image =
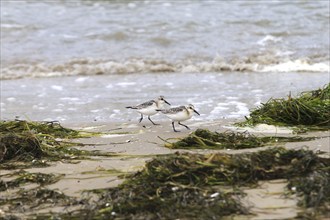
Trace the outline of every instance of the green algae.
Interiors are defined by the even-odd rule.
[[[290,193],[297,195],[299,199],[298,206],[305,208],[298,213],[298,219],[325,219],[329,216],[330,196],[330,167],[329,158],[327,159],[319,159],[321,160],[325,160],[320,163],[324,165],[320,165],[318,169],[314,169],[306,175],[290,179],[287,187]]]
[[[143,169],[135,173],[126,175],[123,183],[116,187],[99,190],[91,190],[94,200],[74,200],[58,192],[25,192],[7,200],[14,210],[18,200],[27,207],[41,208],[56,204],[69,206],[75,206],[82,204],[78,209],[65,213],[51,213],[38,216],[34,215],[33,219],[52,219],[55,215],[57,219],[174,219],[218,219],[225,216],[251,214],[248,207],[241,202],[245,195],[241,187],[257,187],[259,181],[282,179],[288,179],[287,192],[297,195],[299,200],[298,204],[303,210],[298,216],[311,216],[315,219],[329,206],[330,191],[328,186],[330,174],[330,159],[320,157],[312,151],[304,149],[297,150],[275,147],[256,152],[236,154],[215,153],[206,155],[200,154],[180,153],[158,156],[146,163]],[[37,202],[28,199],[36,195],[38,196]],[[43,193],[47,199],[43,199]],[[28,194],[28,198],[23,196]]]
[[[17,121],[0,121],[0,168],[7,169],[11,169],[33,167],[39,167],[48,166],[50,162],[55,161],[74,162],[74,160],[84,159],[88,159],[94,156],[116,156],[111,153],[105,153],[98,151],[89,151],[76,148],[78,146],[84,146],[83,144],[70,141],[66,141],[75,138],[90,137],[97,134],[82,132],[62,127],[59,123],[51,122],[37,122]]]
[[[299,199],[299,204],[304,210],[311,209],[316,213],[329,205],[330,193],[328,189],[330,170],[330,158],[321,158],[315,153],[305,149],[293,150],[277,147],[252,153],[232,154],[217,153],[206,155],[201,154],[181,153],[159,156],[148,162],[143,170],[127,176],[124,182],[117,187],[93,191],[99,196],[93,205],[88,204],[81,209],[64,215],[74,219],[79,216],[86,219],[206,219],[216,219],[226,216],[241,214],[249,214],[249,209],[242,204],[241,199],[245,196],[240,187],[256,187],[259,181],[264,180],[287,179],[288,183],[287,188],[289,192],[297,195]]]
[[[306,141],[316,139],[311,137],[301,137],[297,136],[291,137],[283,137],[263,136],[259,137],[254,135],[247,132],[234,132],[230,131],[222,132],[213,132],[206,129],[198,129],[185,137],[176,142],[172,143],[169,142],[165,143],[165,147],[173,149],[241,149],[263,147],[269,145],[288,142],[293,142]]]
[[[81,173],[84,174],[94,174],[109,175],[119,176],[120,175],[127,174],[127,172],[124,172],[120,170],[114,169],[106,169],[102,168],[104,169],[100,169],[92,171],[86,171]]]
[[[248,213],[247,209],[243,207],[237,195],[243,195],[236,187],[256,185],[260,180],[289,179],[288,189],[296,186],[294,191],[302,201],[307,197],[311,200],[320,201],[307,207],[303,201],[300,205],[305,208],[310,207],[317,208],[327,202],[330,195],[327,187],[329,174],[330,160],[317,157],[312,151],[304,150],[289,150],[282,148],[274,148],[254,153],[233,155],[221,154],[202,155],[198,154],[180,153],[163,157],[158,157],[146,164],[145,169],[133,175],[125,182],[117,188],[111,189],[106,193],[102,194],[101,207],[96,216],[102,219],[107,217],[113,218],[114,212],[116,217],[122,217],[137,218],[143,216],[152,219],[158,217],[167,219],[170,213],[177,218],[214,218],[231,214]],[[305,179],[311,179],[306,184],[313,184],[314,172],[319,172],[321,181],[314,185],[312,193],[305,194],[304,189],[312,187],[305,185]],[[212,195],[218,195],[222,203],[201,203],[199,199],[208,201]],[[233,186],[233,192],[223,191],[220,186]],[[298,187],[297,183],[305,186]],[[200,197],[200,192],[204,197]]]
[[[0,181],[0,191],[4,191],[13,188],[19,187],[28,183],[35,183],[39,185],[39,186],[43,186],[55,183],[60,180],[63,175],[50,174],[42,173],[32,173],[22,170],[8,174],[0,176],[2,178],[7,177],[5,178],[10,178],[12,179],[7,181],[1,180]]]
[[[65,195],[65,194],[58,190],[54,190],[48,189],[44,187],[37,187],[29,190],[21,189],[15,194],[5,198],[0,198],[0,206],[4,206],[12,213],[25,213],[25,211],[33,211],[45,209],[55,207],[53,206],[61,207],[78,206],[86,202],[86,200],[79,199]],[[37,215],[33,215],[27,218],[27,215],[24,215],[26,219],[32,219]],[[7,215],[14,218],[17,215]],[[48,215],[48,219],[52,217]]]
[[[28,131],[29,131],[35,134],[46,135],[50,135],[56,138],[79,138],[88,136],[88,134],[83,132],[63,127],[59,122],[55,121],[36,122],[32,121],[20,120],[16,120],[14,121],[1,121],[0,124],[0,133],[22,133]]]
[[[286,99],[282,98],[278,99],[271,99],[261,105],[252,111],[248,117],[246,117],[246,121],[241,123],[237,123],[237,125],[244,126],[252,126],[263,123],[272,125],[287,126],[300,126],[314,130],[326,130],[330,129],[330,83],[323,88],[311,91],[302,92],[298,97],[294,98],[289,95]]]

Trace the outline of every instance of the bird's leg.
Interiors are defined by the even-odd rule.
[[[148,118],[152,123],[154,125],[160,125],[155,123],[151,120],[151,119],[149,114]]]
[[[174,122],[173,120],[172,125],[174,132],[179,132],[179,131],[175,129]]]
[[[143,114],[141,114],[141,119],[140,117],[139,122],[140,124],[143,119]]]
[[[187,125],[181,124],[179,121],[178,124],[183,126],[187,128],[189,131],[190,129]]]

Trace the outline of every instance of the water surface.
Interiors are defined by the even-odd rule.
[[[20,1],[2,0],[1,5],[1,49],[2,77],[6,79],[33,76],[93,75],[98,74],[161,72],[210,72],[233,71],[283,72],[298,71],[324,72],[329,70],[330,2],[321,0],[313,1],[162,1],[59,1],[36,1],[32,0]]]

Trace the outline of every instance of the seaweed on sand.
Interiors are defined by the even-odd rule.
[[[189,178],[183,174],[191,172],[191,176],[198,178],[198,167],[200,167],[200,173],[207,175],[208,166],[206,166],[204,172],[202,170],[203,165],[195,164],[195,167],[190,167],[187,163],[193,164],[193,159],[198,159],[200,155],[184,155],[178,154],[164,157],[159,157],[146,164],[145,169],[131,176],[122,184],[118,187],[109,189],[100,194],[100,199],[93,215],[93,219],[114,219],[118,218],[129,219],[169,219],[173,218],[194,219],[197,217],[203,219],[214,219],[223,216],[233,214],[247,214],[247,209],[242,206],[237,197],[240,192],[231,190],[223,191],[215,186],[214,188],[209,184],[204,183],[201,176],[200,184],[194,183],[189,184]],[[175,175],[179,177],[182,173],[181,181],[176,180]],[[177,168],[177,173],[174,168]]]
[[[322,159],[325,160],[321,163],[325,166],[320,166],[318,169],[314,169],[305,176],[299,176],[290,180],[287,186],[288,190],[292,193],[296,193],[296,194],[300,199],[298,203],[299,206],[305,208],[298,216],[302,219],[316,219],[320,215],[327,215],[329,218],[330,196],[330,166],[329,159]]]
[[[173,155],[160,156],[147,163],[144,169],[134,174],[128,176],[124,183],[115,188],[105,189],[99,193],[99,199],[94,207],[88,206],[78,212],[72,213],[72,217],[82,215],[90,219],[212,219],[217,219],[222,216],[248,213],[248,209],[242,205],[240,198],[245,195],[239,190],[239,186],[254,186],[259,180],[288,179],[288,188],[301,197],[304,202],[308,196],[308,201],[316,201],[307,206],[301,201],[302,207],[311,207],[316,210],[329,202],[330,193],[327,187],[329,174],[330,160],[318,157],[314,152],[303,149],[299,150],[290,150],[279,147],[257,152],[231,155],[218,153],[208,155],[184,153],[177,153]],[[313,177],[317,177],[316,185],[313,185]],[[310,193],[304,194],[307,187]],[[310,186],[301,188],[305,183]],[[312,181],[304,181],[309,178]]]
[[[29,161],[34,159],[35,158],[41,158],[43,151],[39,140],[36,135],[30,132],[24,132],[19,134],[13,133],[0,134],[0,162],[6,161],[10,160],[15,159],[19,161],[23,160],[24,161]]]
[[[280,99],[271,99],[265,103],[262,104],[250,113],[249,117],[246,117],[246,121],[238,124],[239,125],[253,125],[263,123],[274,125],[295,126],[304,125],[302,126],[307,126],[312,129],[330,129],[330,83],[323,88],[311,91],[307,91],[302,93],[297,98],[293,98],[290,94],[287,99],[282,98]]]
[[[176,142],[172,143],[166,142],[164,146],[173,149],[237,149],[254,148],[266,146],[268,144],[294,141],[296,142],[301,141],[305,141],[315,139],[312,137],[297,137],[299,136],[291,137],[276,137],[268,136],[258,137],[254,135],[247,132],[236,132],[228,131],[220,133],[218,132],[212,132],[206,129],[198,129],[186,137]]]
[[[0,177],[6,177],[8,178],[17,177],[8,181],[0,180],[0,192],[12,188],[18,187],[24,184],[29,183],[36,183],[40,185],[40,186],[44,186],[50,184],[52,184],[60,180],[60,179],[63,175],[50,174],[42,173],[30,173],[23,170],[20,170],[20,171],[4,175],[1,175]]]
[[[47,134],[52,136],[56,138],[76,138],[85,137],[86,135],[79,131],[63,127],[62,127],[60,123],[56,121],[37,122],[21,120],[16,120],[14,121],[1,121],[0,124],[0,133],[22,133],[28,131],[30,131],[35,134]]]
[[[71,142],[63,140],[72,138],[89,137],[94,134],[88,134],[62,127],[59,123],[16,121],[0,121],[0,168],[12,169],[33,166],[47,166],[47,161],[53,161],[64,160],[71,161],[75,159],[85,159],[90,156],[112,156],[113,154],[82,150],[72,147],[81,145],[83,144]]]
[[[86,202],[86,200],[80,200],[76,198],[68,196],[57,190],[53,190],[42,187],[38,187],[36,188],[27,190],[21,189],[16,194],[6,198],[0,198],[0,206],[5,205],[6,209],[11,210],[9,211],[16,214],[23,213],[27,211],[32,211],[39,210],[56,206],[60,206],[65,207],[80,205]],[[35,217],[35,214],[32,215]]]

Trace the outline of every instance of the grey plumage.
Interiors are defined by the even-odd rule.
[[[136,109],[142,109],[152,105],[157,102],[153,100],[151,100],[146,102],[145,102],[141,104],[134,106],[129,106],[125,108]]]
[[[187,110],[185,106],[180,106],[178,107],[174,107],[174,108],[159,110],[164,114],[173,114],[184,111],[188,111]]]
[[[191,104],[189,104],[185,106],[181,106],[173,108],[160,110],[156,110],[156,111],[160,111],[165,115],[172,120],[172,126],[174,131],[177,132],[179,132],[175,129],[174,122],[178,122],[178,124],[185,127],[189,130],[191,129],[186,125],[182,124],[181,121],[184,121],[189,119],[192,117],[193,113],[197,113],[195,114],[200,115],[195,109],[193,105]]]
[[[150,116],[156,114],[158,111],[158,109],[162,109],[164,104],[165,103],[169,105],[170,105],[164,98],[164,96],[160,96],[155,100],[151,100],[135,106],[128,106],[125,108],[134,109],[141,114],[141,118],[139,120],[140,123],[143,119],[143,115],[148,115],[148,119],[155,125],[157,125],[151,120]]]

